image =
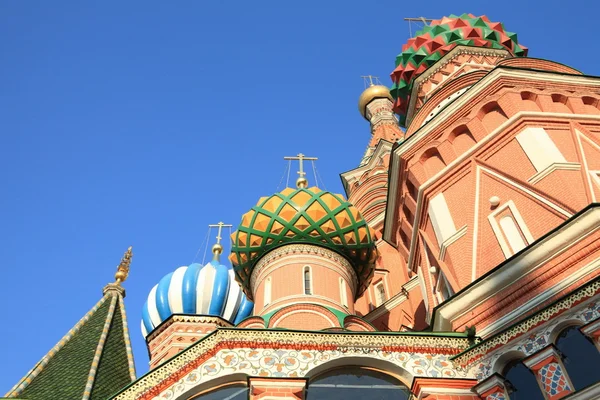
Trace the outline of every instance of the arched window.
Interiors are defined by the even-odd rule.
[[[339,278],[340,294],[341,304],[346,307],[348,307],[347,294],[345,281],[341,277]]]
[[[304,287],[304,294],[309,295],[313,294],[312,293],[311,280],[311,273],[310,268],[309,266],[305,266],[303,271]]]
[[[248,388],[243,384],[234,384],[218,388],[214,390],[208,390],[196,396],[190,399],[197,400],[246,400],[248,397]]]
[[[503,217],[499,220],[499,224],[503,231],[513,254],[518,252],[527,246],[527,245],[513,217],[509,215]]]
[[[265,284],[264,295],[264,306],[267,306],[271,301],[271,277],[268,277],[266,280]]]
[[[600,381],[600,369],[595,367],[600,365],[600,354],[597,349],[591,341],[581,333],[577,327],[573,326],[562,331],[555,345],[564,356],[563,362],[567,374],[571,380],[575,390],[579,390],[585,387]]]
[[[384,303],[387,299],[385,291],[385,289],[383,281],[381,281],[373,288],[375,289],[376,305],[377,307]]]
[[[343,368],[337,369],[330,371],[318,376],[313,380],[309,380],[306,399],[309,400],[318,400],[322,399],[335,400],[363,400],[367,399],[390,400],[407,400],[410,394],[409,389],[402,383],[398,380],[388,375],[378,371],[357,367],[350,366]]]
[[[503,375],[510,384],[508,389],[510,398],[512,400],[544,400],[544,396],[532,371],[527,368],[519,359],[509,364],[505,369]]]

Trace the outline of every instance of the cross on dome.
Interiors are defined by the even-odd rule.
[[[213,245],[212,250],[213,254],[214,254],[213,258],[214,260],[218,260],[221,253],[222,253],[223,249],[222,244],[221,246],[220,242],[222,238],[221,235],[223,226],[224,227],[230,227],[234,226],[230,224],[226,224],[222,222],[218,222],[217,224],[208,224],[209,228],[218,228],[218,230],[216,238],[217,241],[215,245]]]
[[[306,178],[306,174],[303,168],[303,161],[314,161],[319,159],[315,157],[308,157],[301,153],[296,156],[285,156],[283,160],[295,160],[299,161],[299,169],[298,173],[299,177],[296,182],[297,188],[305,188],[308,186],[308,182]]]

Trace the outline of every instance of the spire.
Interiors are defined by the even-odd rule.
[[[125,281],[128,277],[132,256],[133,256],[132,251],[132,246],[129,246],[127,250],[124,254],[122,258],[120,263],[117,268],[117,272],[115,275],[116,283],[120,285],[120,283]]]
[[[102,298],[88,312],[4,397],[11,398],[25,398],[33,400],[75,399],[89,400],[106,399],[136,379],[133,359],[124,304],[124,290],[119,284],[126,279],[132,255],[130,246],[119,265],[115,283],[110,284],[105,288]]]
[[[209,228],[214,228],[214,227],[218,228],[218,232],[216,238],[216,243],[212,248],[213,256],[213,260],[218,261],[219,261],[220,254],[222,254],[223,248],[220,242],[221,242],[222,236],[221,238],[222,228],[225,227],[230,227],[234,226],[230,224],[225,224],[222,222],[217,223],[219,224],[211,224],[210,223]]]
[[[308,181],[306,178],[306,173],[303,168],[303,161],[314,161],[319,159],[315,157],[308,157],[301,153],[296,156],[288,156],[284,157],[284,160],[299,160],[299,169],[298,173],[299,177],[296,182],[297,188],[306,188],[308,185]]]

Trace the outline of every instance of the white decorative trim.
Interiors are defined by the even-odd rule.
[[[331,324],[331,327],[337,327],[339,323],[340,322],[337,323],[332,320],[326,315],[313,310],[309,310],[304,309],[300,310],[288,311],[273,321],[269,321],[269,325],[273,327],[273,328],[277,328],[277,324],[284,318],[286,318],[292,315],[300,313],[308,313],[317,315],[322,317],[326,320]]]
[[[565,226],[555,231],[541,242],[529,247],[506,263],[502,267],[467,289],[455,295],[452,300],[438,307],[433,331],[439,331],[451,330],[451,322],[473,309],[495,295],[506,287],[513,284],[542,266],[549,260],[564,252],[586,237],[600,230],[600,208],[592,208],[587,211]],[[482,338],[501,328],[495,323],[479,332]],[[520,314],[526,307],[530,308],[539,303],[532,300],[521,307]],[[566,284],[569,280],[565,280],[558,284]],[[551,291],[547,291],[548,295],[552,295]],[[504,319],[500,318],[498,323]]]
[[[528,182],[532,184],[536,184],[544,178],[549,175],[553,172],[559,170],[563,170],[576,171],[581,169],[581,164],[572,162],[556,162],[551,164],[541,171],[538,172],[534,175],[528,179]]]
[[[440,247],[439,258],[440,260],[444,260],[446,252],[448,247],[459,239],[467,233],[467,225],[464,225],[464,226],[457,230],[442,243]]]
[[[489,325],[479,331],[478,335],[482,337],[487,337],[500,330],[516,320],[520,315],[524,315],[527,311],[531,310],[537,306],[544,303],[554,296],[570,286],[585,276],[592,273],[600,268],[600,259],[594,261],[573,273],[567,278],[562,280],[551,288],[547,290],[506,314]]]
[[[516,223],[518,228],[523,235],[526,241],[525,246],[531,244],[534,240],[534,239],[527,227],[526,223],[516,207],[513,201],[509,200],[503,205],[498,207],[498,208],[488,215],[488,220],[504,254],[505,258],[508,258],[517,252],[521,250],[521,249],[514,250],[507,241],[505,237],[507,234],[499,225],[497,218],[498,215],[507,209],[509,210]]]

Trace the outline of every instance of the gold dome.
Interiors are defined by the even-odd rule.
[[[377,98],[387,98],[393,102],[394,100],[392,96],[388,87],[381,85],[370,85],[361,95],[358,104],[359,110],[362,116],[365,117],[366,107],[371,101]]]

